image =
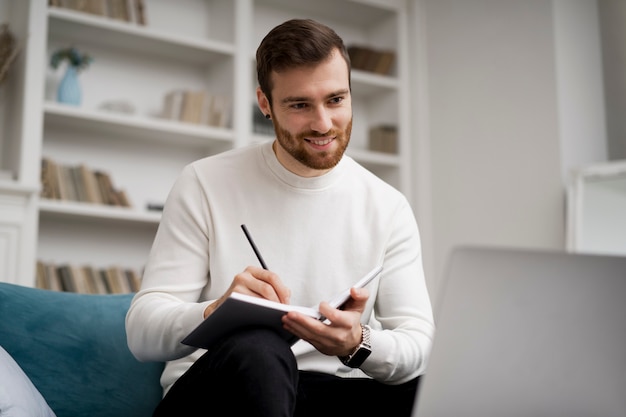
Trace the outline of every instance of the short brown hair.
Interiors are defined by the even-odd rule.
[[[277,26],[268,33],[261,42],[256,53],[257,78],[260,88],[268,99],[270,107],[272,106],[271,89],[272,91],[271,75],[272,71],[280,72],[288,69],[319,64],[330,57],[333,51],[337,49],[346,62],[348,70],[348,77],[350,81],[350,59],[342,38],[331,28],[311,19],[291,19]]]

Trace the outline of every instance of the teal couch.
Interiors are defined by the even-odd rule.
[[[53,411],[57,417],[150,417],[162,394],[159,380],[164,364],[152,362],[138,362],[127,348],[124,320],[133,294],[113,295],[90,295],[50,291],[0,282],[0,345],[20,367]],[[4,390],[12,388],[5,382]]]

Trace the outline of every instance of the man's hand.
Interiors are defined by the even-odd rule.
[[[361,331],[360,320],[369,296],[368,290],[364,288],[358,289],[352,288],[350,292],[351,298],[344,306],[343,310],[333,308],[326,302],[322,302],[319,307],[320,313],[328,319],[329,323],[320,321],[296,312],[289,312],[283,316],[283,324],[285,328],[300,338],[309,342],[321,353],[331,356],[344,356],[350,354],[361,342],[362,335]]]
[[[236,292],[287,304],[289,303],[290,291],[282,282],[277,274],[259,267],[252,266],[248,266],[244,271],[236,275],[227,291],[217,300],[208,306],[204,312],[204,319],[208,316],[228,298],[232,292]]]

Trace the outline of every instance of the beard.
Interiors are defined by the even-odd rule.
[[[285,129],[274,119],[273,119],[276,136],[280,146],[296,160],[308,168],[319,170],[325,170],[335,167],[339,162],[343,156],[350,140],[352,127],[352,118],[344,130],[337,129],[333,129],[322,134],[312,131],[302,132],[295,135]],[[313,151],[307,146],[305,138],[309,138],[328,137],[329,136],[335,137],[334,142],[337,146],[331,151]]]

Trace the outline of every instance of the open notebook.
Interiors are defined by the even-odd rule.
[[[575,254],[558,252],[464,247],[456,250],[451,256],[445,283],[436,307],[437,328],[430,362],[420,384],[413,413],[413,417],[502,417],[557,417],[626,417],[626,257]]]

